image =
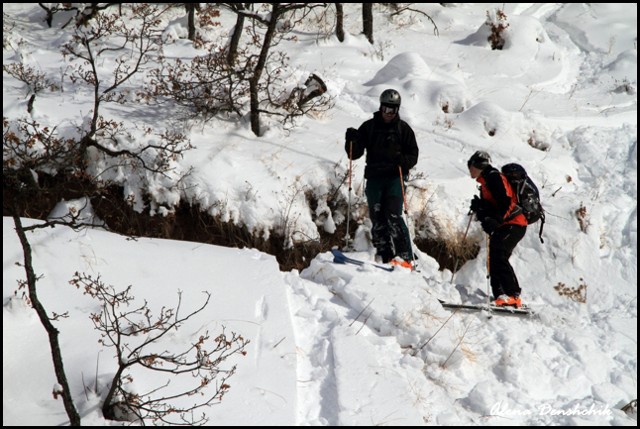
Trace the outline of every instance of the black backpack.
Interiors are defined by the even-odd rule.
[[[517,197],[518,204],[527,220],[528,224],[532,224],[540,220],[541,222],[539,233],[540,240],[543,244],[542,233],[545,220],[545,211],[541,204],[539,190],[535,184],[528,175],[522,165],[515,163],[510,163],[503,166],[501,169],[502,174],[506,177]]]

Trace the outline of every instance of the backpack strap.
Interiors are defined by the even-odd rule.
[[[542,237],[542,234],[545,221],[545,215],[543,211],[542,214],[540,218],[540,222],[541,222],[539,230],[539,238],[542,244],[544,241]]]

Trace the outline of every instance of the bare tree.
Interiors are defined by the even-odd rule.
[[[103,13],[94,15],[92,26],[77,26],[70,40],[63,46],[62,51],[65,56],[70,56],[80,61],[75,66],[71,76],[72,80],[84,82],[93,88],[94,100],[93,112],[86,138],[92,139],[98,130],[101,103],[111,101],[122,102],[126,101],[126,94],[117,92],[149,61],[149,54],[157,50],[159,41],[158,34],[154,34],[160,22],[159,17],[166,9],[153,4],[131,4],[131,19],[124,20],[116,13]],[[103,76],[98,65],[106,54],[112,55],[118,53],[115,69],[111,71],[111,76]]]
[[[110,121],[101,114],[102,106],[110,102],[125,104],[135,102],[135,91],[130,84],[131,79],[143,70],[151,55],[157,51],[160,43],[161,17],[170,6],[160,6],[149,4],[133,4],[126,7],[127,15],[125,20],[120,10],[106,11],[96,7],[91,14],[91,24],[74,27],[69,41],[61,49],[71,66],[70,79],[73,85],[88,85],[93,95],[93,108],[89,113],[89,118],[75,129],[64,128],[64,139],[57,135],[59,129],[57,124],[43,124],[25,120],[6,121],[3,134],[3,169],[32,169],[35,174],[44,171],[48,174],[56,174],[61,171],[77,175],[91,175],[96,184],[108,185],[115,175],[108,172],[121,168],[128,173],[119,179],[126,181],[130,174],[138,174],[144,183],[158,176],[170,177],[177,187],[183,175],[176,166],[176,159],[192,147],[184,134],[174,128],[165,130],[133,124],[149,139],[133,138],[123,122]],[[45,79],[23,63],[3,65],[4,70],[26,83],[32,99],[43,87],[54,87]],[[109,70],[104,64],[115,64]]]
[[[187,15],[188,39],[194,42],[196,33],[195,18],[195,12],[200,9],[200,3],[184,3]]]
[[[200,12],[201,8],[199,3],[185,3],[184,6],[185,10],[187,13],[187,29],[188,33],[187,38],[193,42],[196,38],[196,11]]]
[[[79,144],[72,139],[63,139],[57,136],[56,128],[42,127],[37,121],[20,119],[13,121],[3,118],[3,175],[7,177],[13,174],[10,170],[23,170],[56,172],[60,170],[79,163]]]
[[[210,294],[206,292],[206,299],[200,307],[185,316],[180,316],[180,299],[176,309],[162,308],[158,317],[153,317],[146,301],[136,308],[128,310],[132,303],[131,286],[121,292],[88,275],[76,273],[70,283],[101,302],[102,312],[90,315],[94,325],[102,334],[101,342],[105,347],[115,347],[118,368],[102,405],[103,416],[108,419],[144,422],[146,420],[174,425],[198,425],[206,423],[208,419],[205,413],[196,417],[193,411],[219,403],[231,387],[226,381],[236,372],[236,365],[223,369],[222,364],[233,355],[245,355],[249,341],[234,332],[228,337],[223,326],[222,332],[212,339],[207,331],[200,335],[195,342],[178,352],[158,351],[161,340],[170,332],[177,330],[189,319],[203,310],[209,304]],[[81,419],[75,407],[72,392],[67,379],[58,338],[60,333],[51,322],[69,315],[57,314],[49,315],[38,297],[36,285],[38,280],[33,265],[31,246],[26,235],[28,231],[62,225],[78,229],[88,226],[79,221],[80,212],[75,212],[62,219],[24,227],[17,213],[12,215],[23,250],[26,281],[19,282],[19,288],[27,287],[29,304],[33,307],[48,335],[56,378],[58,383],[53,392],[54,397],[61,397],[71,426],[80,426]],[[132,392],[128,386],[133,382],[132,369],[136,366],[176,377],[186,375],[194,381],[191,387],[176,390],[170,388],[170,378],[163,384],[142,392]],[[178,398],[201,397],[191,405],[175,405]],[[12,211],[12,206],[3,200],[3,208]]]
[[[29,185],[39,199],[46,195],[47,190],[38,188],[37,180],[40,175],[47,177],[60,176],[55,182],[64,185],[66,179],[73,181],[74,187],[80,194],[90,198],[99,197],[102,189],[113,183],[113,179],[100,179],[109,169],[124,168],[129,174],[139,176],[144,181],[156,175],[166,176],[172,180],[175,186],[179,186],[181,179],[190,173],[185,171],[180,177],[169,176],[174,167],[175,159],[191,148],[183,133],[173,130],[160,131],[151,143],[134,148],[117,148],[123,125],[115,122],[104,122],[100,119],[99,126],[102,141],[100,153],[111,160],[105,164],[105,170],[93,171],[86,156],[87,149],[93,143],[81,140],[80,136],[63,138],[59,136],[57,128],[40,124],[35,121],[19,119],[11,121],[3,118],[3,177],[13,183],[8,189],[8,194],[20,197],[25,187]],[[28,199],[21,198],[22,203],[28,203]],[[149,134],[156,133],[152,130],[147,130]]]
[[[28,66],[21,62],[17,63],[3,64],[3,71],[25,84],[26,90],[26,94],[29,98],[27,109],[28,113],[32,113],[35,100],[37,95],[46,89],[54,90],[58,88],[44,73],[36,70],[32,67]]]
[[[84,17],[80,20],[85,23],[88,16],[92,21],[92,25],[77,25],[70,39],[62,48],[63,55],[71,58],[72,69],[70,76],[72,83],[85,83],[91,88],[93,95],[93,107],[88,125],[79,127],[78,140],[81,144],[72,146],[82,156],[92,146],[107,157],[132,160],[144,169],[163,175],[168,171],[171,159],[181,156],[182,152],[191,148],[185,136],[172,130],[160,133],[160,144],[141,145],[123,148],[120,136],[125,133],[124,125],[104,118],[101,114],[102,103],[113,102],[124,104],[132,101],[130,95],[133,91],[125,86],[143,67],[149,60],[149,55],[157,51],[160,43],[160,18],[171,6],[160,6],[149,4],[131,4],[127,19],[122,19],[121,10],[106,13],[105,8],[119,3],[109,3],[76,8],[71,6],[54,6],[52,11],[75,10]],[[51,149],[59,154],[64,145],[59,144],[61,140],[53,138],[56,125],[32,123],[28,125],[24,123],[12,124],[4,130],[3,153],[12,152],[13,167],[31,163],[36,158],[51,161]],[[3,65],[5,71],[25,83],[31,96],[29,110],[33,105],[34,96],[45,87],[56,88],[47,78],[22,62]],[[76,163],[68,165],[61,164],[61,168],[78,167],[83,168],[81,156],[74,156]],[[104,62],[116,56],[114,68],[105,73]],[[45,151],[38,143],[43,142],[43,137],[54,144],[45,145]],[[67,156],[63,161],[69,161],[71,157]],[[68,138],[65,142],[70,146]]]
[[[271,82],[278,78],[280,71],[271,72],[264,67],[269,57],[270,49],[279,42],[280,38],[276,37],[278,28],[283,32],[294,27],[296,23],[288,21],[281,22],[284,17],[298,10],[303,10],[303,15],[298,20],[302,18],[315,7],[324,7],[323,4],[312,5],[295,3],[272,3],[270,16],[266,24],[267,28],[264,34],[258,59],[249,78],[250,110],[251,128],[255,135],[261,136],[260,123],[260,113],[274,113],[262,107],[263,99],[259,96],[263,87],[266,96],[267,106],[274,105],[291,109],[295,103],[294,111],[299,106],[293,95],[283,100],[282,93],[274,99],[269,90],[272,86]],[[266,83],[261,86],[261,80],[263,73],[267,73]],[[251,16],[262,23],[266,23],[256,15]],[[280,53],[280,59],[284,60],[284,54]],[[285,120],[291,116],[286,115]]]
[[[85,26],[92,19],[98,16],[100,12],[107,9],[112,6],[118,6],[118,15],[121,15],[122,9],[121,7],[122,3],[85,3],[79,8],[79,12],[76,17],[76,26]]]
[[[71,283],[100,302],[102,311],[91,315],[91,320],[102,336],[101,344],[115,349],[118,366],[102,406],[103,414],[107,419],[144,422],[148,421],[173,425],[198,425],[206,423],[208,419],[205,414],[195,418],[194,411],[220,402],[230,387],[227,381],[236,372],[236,365],[222,369],[222,363],[235,354],[246,355],[245,347],[250,342],[234,332],[228,337],[224,330],[213,339],[207,331],[199,336],[195,343],[178,352],[169,352],[159,344],[169,333],[178,329],[189,319],[203,310],[209,304],[210,294],[205,291],[206,299],[200,307],[185,316],[180,316],[181,294],[176,309],[162,307],[158,316],[153,317],[146,301],[131,309],[134,299],[131,293],[131,286],[120,292],[102,282],[99,277],[95,279],[88,275],[76,273]],[[137,386],[134,392],[130,387],[134,380],[133,370],[137,367],[169,375],[165,384],[144,390]],[[170,388],[171,379],[181,376],[192,380],[191,387]],[[177,398],[203,398],[190,405],[177,405],[186,403]]]
[[[22,282],[21,287],[26,284],[30,303],[36,312],[41,323],[47,332],[56,378],[59,385],[53,392],[55,398],[61,395],[66,413],[71,426],[81,426],[81,418],[74,404],[71,390],[67,379],[58,338],[59,332],[56,327],[52,324],[52,320],[56,320],[64,315],[56,315],[50,317],[38,297],[36,285],[38,280],[33,266],[32,253],[31,247],[25,232],[44,225],[39,225],[32,227],[23,227],[20,217],[14,212],[12,215],[18,236],[23,249],[24,261],[24,267],[26,275],[26,282]],[[3,207],[6,208],[3,200]]]
[[[372,11],[373,5],[372,3],[363,3],[362,6],[363,33],[366,37],[370,44],[374,44],[373,31],[373,15]]]
[[[236,13],[236,22],[228,48],[227,53],[227,63],[232,66],[236,61],[238,53],[238,49],[242,33],[244,29],[245,16],[244,11],[250,7],[249,3],[244,4],[242,3],[220,3],[225,7]]]
[[[374,30],[373,15],[373,3],[362,3],[362,15],[363,29],[362,33],[366,36],[367,40],[372,44],[374,43],[373,28]],[[434,34],[438,36],[438,29],[433,19],[426,13],[415,8],[411,7],[412,3],[388,3],[383,5],[392,10],[391,16],[399,15],[406,11],[416,13],[424,16],[433,24],[434,30]],[[336,11],[336,36],[341,43],[344,39],[344,30],[343,22],[344,18],[343,5],[342,3],[335,3]]]
[[[255,135],[260,136],[260,109],[259,86],[260,79],[264,71],[266,62],[276,30],[278,21],[281,15],[287,11],[285,6],[273,2],[270,17],[267,23],[267,27],[263,38],[261,50],[249,81],[250,108],[251,128]]]
[[[343,25],[344,18],[343,3],[335,3],[336,11],[336,36],[339,41],[343,42],[345,37],[344,28],[344,23]]]
[[[45,21],[50,28],[52,27],[55,14],[62,9],[57,5],[61,5],[59,3],[55,3],[51,7],[49,3],[38,3],[39,6],[44,10],[46,15],[45,17]]]
[[[50,28],[53,26],[53,20],[55,15],[60,12],[75,12],[75,15],[62,25],[63,29],[70,23],[75,21],[76,26],[81,26],[85,25],[101,11],[113,6],[121,6],[121,3],[37,3],[45,11],[46,15],[45,20]]]
[[[407,11],[419,14],[424,16],[432,23],[433,27],[434,35],[439,36],[439,31],[435,22],[432,17],[428,14],[415,8],[411,7],[411,3],[407,4],[401,3],[393,3],[389,4],[392,8],[395,11],[391,13],[391,16],[398,15],[402,14],[403,12]]]
[[[180,60],[161,59],[162,67],[152,72],[153,79],[148,91],[148,98],[169,97],[178,103],[208,118],[221,112],[229,112],[241,117],[246,115],[248,109],[252,131],[257,135],[261,135],[260,124],[261,115],[278,117],[285,126],[291,125],[296,117],[312,112],[317,112],[329,109],[331,100],[324,98],[314,99],[313,103],[300,103],[306,97],[305,88],[297,88],[292,91],[290,83],[294,78],[294,71],[287,66],[289,61],[286,52],[273,49],[314,7],[325,7],[320,4],[310,6],[304,3],[286,4],[275,3],[264,6],[269,13],[258,12],[238,7],[224,6],[243,16],[250,24],[245,26],[249,36],[247,41],[234,55],[234,62],[229,64],[229,52],[220,47],[220,43],[212,43],[208,54],[196,57],[190,62],[184,63]],[[295,14],[300,11],[301,17]],[[237,25],[235,31],[240,31]]]

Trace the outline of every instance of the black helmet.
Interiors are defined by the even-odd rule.
[[[491,157],[487,152],[483,151],[476,151],[467,162],[468,167],[472,166],[481,170],[488,166],[491,162]]]
[[[401,97],[399,93],[393,89],[385,89],[380,96],[380,104],[385,106],[392,107],[400,107],[401,101]]]

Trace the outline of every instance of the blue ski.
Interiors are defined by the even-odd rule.
[[[338,249],[332,249],[331,251],[334,257],[333,263],[346,264],[348,263],[360,266],[368,265],[390,272],[394,270],[394,266],[387,266],[368,261],[364,261],[348,257]]]

